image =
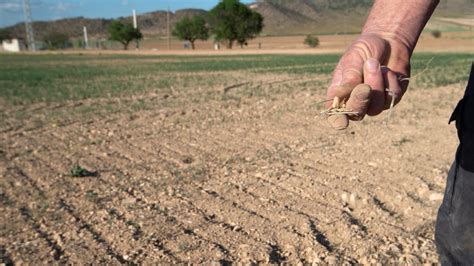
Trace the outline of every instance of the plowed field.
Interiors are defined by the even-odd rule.
[[[41,57],[27,56],[1,58],[2,80],[0,142],[0,263],[94,263],[123,264],[237,262],[268,263],[377,263],[437,263],[434,239],[434,223],[444,188],[446,174],[454,157],[457,141],[455,129],[447,124],[450,113],[463,93],[469,65],[469,54],[446,60],[456,64],[462,75],[457,78],[449,74],[453,64],[435,65],[416,82],[389,119],[386,114],[352,125],[347,131],[337,132],[328,127],[319,113],[331,70],[338,58],[309,57],[315,63],[288,59],[294,57],[205,57],[201,59],[174,57],[112,57],[102,58],[90,55],[86,60],[56,56]],[[183,61],[193,65],[184,71],[171,69],[154,71],[150,66]],[[96,177],[72,177],[70,171],[74,165],[97,173]],[[205,72],[198,69],[203,63],[210,69],[214,63],[229,62],[235,68]],[[421,71],[432,54],[415,59],[414,73]],[[96,77],[89,74],[98,66],[113,69]],[[52,75],[35,74],[41,67],[51,67]],[[276,60],[273,65],[258,65],[266,60]],[[135,68],[150,72],[132,74]],[[130,85],[133,93],[120,91]],[[29,75],[29,81],[22,81],[22,75]],[[438,72],[436,67],[444,67],[445,73]]]

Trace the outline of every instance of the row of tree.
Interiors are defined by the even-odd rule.
[[[179,38],[190,42],[192,49],[194,49],[196,40],[208,40],[210,31],[215,37],[215,41],[224,42],[227,48],[231,49],[236,42],[242,47],[247,44],[247,41],[257,36],[263,30],[263,19],[262,15],[236,0],[223,0],[210,10],[206,18],[197,16],[191,18],[185,17],[176,24],[173,35]]]
[[[191,44],[191,48],[195,50],[195,40],[208,40],[212,33],[216,41],[225,43],[226,47],[230,49],[237,43],[242,47],[247,44],[248,40],[256,37],[263,30],[263,17],[259,14],[237,0],[224,0],[219,3],[210,11],[206,17],[198,16],[182,18],[175,26],[172,34],[179,39],[187,41]],[[114,21],[108,28],[109,36],[110,40],[121,42],[126,50],[130,42],[140,40],[143,36],[139,30],[134,28],[131,24],[124,24],[118,21]]]
[[[221,0],[215,7],[208,12],[207,16],[184,17],[176,24],[172,33],[178,39],[187,41],[191,44],[191,48],[195,50],[195,40],[208,40],[213,34],[215,41],[224,43],[226,47],[230,49],[236,44],[242,47],[247,45],[248,40],[256,37],[263,30],[263,19],[262,15],[243,4],[238,0]],[[132,23],[124,23],[117,20],[111,22],[108,28],[108,36],[109,40],[120,42],[124,49],[128,49],[129,44],[134,41],[138,42],[143,36],[139,29],[133,27]],[[42,40],[46,45],[48,49],[62,49],[70,47],[71,43],[68,36],[62,33],[56,32],[50,32],[44,36]],[[8,31],[2,30],[0,33],[0,41],[10,38]]]

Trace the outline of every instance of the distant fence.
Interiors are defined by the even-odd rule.
[[[106,50],[119,50],[123,49],[123,45],[119,42],[102,39],[95,39],[89,40],[89,44],[87,48],[85,45],[85,41],[78,39],[74,40],[66,41],[61,44],[56,44],[54,48],[49,45],[45,42],[41,41],[35,41],[36,48],[39,50],[66,49],[83,49]],[[130,48],[134,47],[134,42],[130,42]]]
[[[121,43],[114,41],[107,40],[101,39],[90,39],[88,43],[88,49],[109,50],[118,50],[123,49],[123,45]],[[84,40],[73,40],[72,43],[72,48],[77,49],[86,49]]]

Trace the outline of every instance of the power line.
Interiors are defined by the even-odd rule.
[[[32,24],[31,8],[30,5],[29,0],[23,0],[23,5],[25,29],[26,33],[28,48],[31,51],[36,51],[36,46],[35,42],[33,29]]]

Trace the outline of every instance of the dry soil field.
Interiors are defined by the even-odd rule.
[[[412,87],[388,122],[385,115],[352,125],[347,131],[337,132],[329,128],[319,114],[329,76],[338,56],[292,56],[178,57],[70,55],[12,56],[0,55],[0,117],[0,263],[93,263],[124,264],[237,262],[254,263],[436,263],[437,259],[433,238],[433,229],[436,212],[441,201],[446,175],[452,161],[457,142],[455,129],[446,123],[451,111],[462,95],[472,54],[456,55],[425,54],[414,59],[414,73],[421,71],[432,57],[434,65]],[[70,171],[83,169],[97,173],[86,177],[73,177]],[[234,83],[242,86],[229,88]]]

